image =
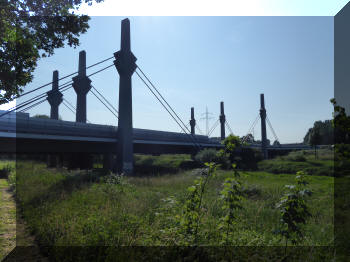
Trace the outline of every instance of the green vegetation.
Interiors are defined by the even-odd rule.
[[[322,145],[330,145],[334,144],[334,128],[332,124],[332,120],[327,120],[323,121],[315,121],[313,127],[309,129],[304,138],[304,144],[308,144],[313,145],[313,144]]]
[[[168,173],[168,174],[181,172],[182,170],[186,170],[195,168],[201,166],[201,164],[191,159],[191,155],[182,154],[172,155],[162,154],[164,155],[154,156],[138,154],[134,156],[135,164],[134,170],[136,174],[141,175],[155,175],[164,174]]]
[[[318,158],[319,159],[315,160],[313,150],[295,151],[290,153],[286,156],[280,156],[272,159],[260,161],[258,164],[259,171],[260,170],[276,174],[284,173],[289,174],[294,174],[299,171],[303,171],[310,175],[327,176],[334,176],[334,154],[332,149],[320,149],[318,153]]]
[[[62,258],[78,256],[73,253],[65,253],[62,248],[55,248],[55,246],[118,246],[122,245],[163,246],[183,245],[185,239],[187,244],[216,246],[223,241],[222,230],[218,230],[218,221],[234,211],[234,220],[227,221],[232,232],[229,237],[229,245],[260,246],[284,246],[284,240],[276,233],[279,223],[280,215],[275,206],[283,195],[285,185],[293,182],[294,176],[283,174],[276,175],[263,172],[241,172],[240,179],[242,190],[246,198],[241,204],[243,209],[230,209],[230,196],[228,187],[233,185],[233,171],[217,171],[211,176],[203,169],[181,172],[176,175],[148,176],[143,177],[101,176],[96,172],[87,171],[73,172],[62,170],[46,169],[44,164],[25,161],[17,163],[17,198],[20,209],[30,229],[41,246],[49,247],[49,255]],[[333,241],[333,177],[313,176],[309,178],[310,189],[315,193],[309,201],[311,217],[307,219],[304,231],[305,237],[300,241],[300,245],[312,246],[331,245]],[[187,238],[182,229],[186,227],[186,217],[195,223],[187,223],[190,232],[196,232],[192,238]],[[88,253],[79,253],[79,257],[82,261],[87,259]],[[227,193],[224,199],[220,199],[220,191],[223,196],[226,188]],[[189,192],[185,188],[192,188]],[[223,208],[225,202],[227,208]],[[185,207],[191,211],[186,211]]]
[[[8,181],[4,178],[0,178],[0,261],[16,246],[16,213],[15,202],[11,195],[9,191],[8,192],[9,186]],[[12,177],[11,174],[12,167],[14,166],[14,162],[8,161],[0,161],[0,173],[8,177]]]
[[[296,185],[285,185],[289,190],[284,195],[281,200],[276,207],[280,209],[281,221],[281,228],[277,231],[285,238],[286,244],[286,248],[289,240],[296,244],[304,237],[302,228],[302,224],[306,224],[307,219],[311,216],[305,201],[306,196],[311,196],[312,192],[304,187],[308,184],[305,177],[305,172],[299,171],[296,175]]]

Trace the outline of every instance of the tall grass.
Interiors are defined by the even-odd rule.
[[[80,246],[93,245],[170,245],[176,243],[176,235],[172,235],[163,230],[170,226],[169,216],[181,215],[181,206],[184,202],[186,197],[186,188],[192,184],[196,176],[195,172],[187,171],[176,176],[168,175],[157,177],[136,177],[124,178],[124,184],[110,184],[93,173],[82,172],[77,173],[48,170],[41,164],[28,162],[24,162],[18,165],[17,174],[17,197],[25,219],[41,244],[46,246],[57,245],[76,245]],[[279,218],[278,212],[274,207],[283,192],[284,185],[292,182],[293,177],[286,175],[273,175],[263,172],[248,172],[242,174],[243,187],[249,198],[244,203],[245,208],[239,216],[239,222],[236,226],[237,234],[236,245],[281,245],[279,238],[273,233]],[[332,187],[333,177],[311,177],[310,185],[316,196],[311,201],[311,208],[314,215],[306,229],[308,238],[304,239],[303,245],[326,245],[332,241],[333,223],[333,191]],[[218,175],[208,186],[208,194],[204,195],[203,204],[204,213],[202,228],[202,245],[218,245],[218,236],[214,226],[222,213],[218,199],[218,192],[222,189],[221,185],[225,178],[231,176],[229,172],[219,171]],[[166,207],[173,198],[172,208],[165,212]]]
[[[308,175],[327,176],[334,176],[334,154],[333,150],[329,149],[318,149],[318,157],[316,160],[315,158],[313,150],[294,151],[290,153],[286,156],[280,156],[273,159],[265,160],[258,163],[259,170],[277,174],[283,173],[294,174],[298,171],[305,171]]]

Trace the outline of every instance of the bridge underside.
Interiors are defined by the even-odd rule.
[[[27,154],[34,153],[79,153],[104,154],[106,153],[117,154],[117,142],[97,141],[57,140],[44,139],[36,140],[38,139],[18,138],[6,138],[8,139],[1,138],[0,141],[1,146],[0,151],[2,153],[23,153]],[[197,149],[192,144],[160,143],[156,141],[147,141],[147,144],[143,141],[134,141],[134,153],[151,154],[193,154],[197,152]],[[216,148],[220,148],[220,145],[215,146],[207,144],[206,147]]]

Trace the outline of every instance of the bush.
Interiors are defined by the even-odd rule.
[[[203,163],[218,162],[219,159],[217,150],[213,149],[204,149],[202,150],[196,154],[195,159],[198,162]]]
[[[7,179],[13,169],[11,165],[9,164],[8,164],[4,166],[0,169],[0,178],[5,178]]]

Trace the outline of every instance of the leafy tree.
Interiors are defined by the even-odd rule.
[[[309,129],[304,138],[304,144],[310,144],[310,136],[312,132],[317,128],[320,136],[320,144],[325,145],[329,145],[334,144],[334,129],[331,120],[326,120],[324,121],[318,121],[314,122],[314,126],[313,127]]]
[[[314,128],[310,134],[310,139],[309,137],[310,145],[314,147],[315,151],[315,160],[317,157],[317,151],[316,147],[321,144],[321,138],[322,140],[319,129],[318,128]]]
[[[273,143],[273,146],[280,146],[280,142],[277,140],[276,139]]]
[[[43,114],[37,114],[32,117],[45,119],[49,119],[51,118],[47,115]],[[59,116],[59,120],[62,120],[62,118],[63,117]]]
[[[44,0],[0,0],[0,96],[0,104],[6,103],[14,99],[23,92],[23,87],[33,80],[33,73],[37,65],[38,58],[53,55],[56,48],[64,47],[65,44],[75,47],[79,45],[79,37],[81,33],[85,33],[89,27],[88,23],[89,17],[85,15],[77,15],[73,13],[81,6],[82,1],[91,5],[93,1],[100,2],[104,0],[62,0],[58,1]]]
[[[242,137],[241,140],[247,143],[253,143],[255,142],[254,137],[250,132],[249,134],[246,134],[248,135]]]
[[[334,106],[334,115],[333,124],[335,132],[335,168],[335,176],[341,176],[349,174],[350,170],[350,116],[347,116],[344,108],[337,105],[335,99],[331,99],[331,101]]]
[[[39,114],[32,116],[36,118],[48,119],[50,118],[50,117],[44,114]]]

